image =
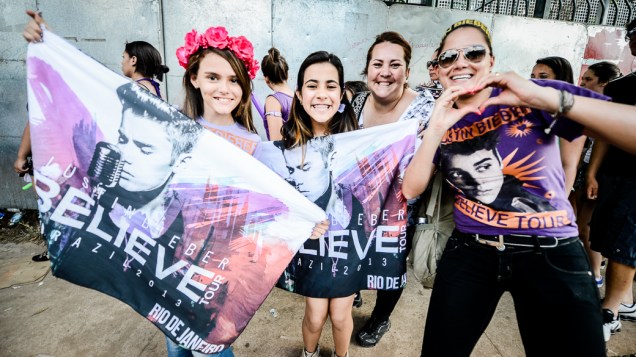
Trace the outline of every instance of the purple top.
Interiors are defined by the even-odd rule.
[[[283,124],[288,121],[293,97],[281,92],[276,92],[273,94],[268,96],[272,96],[277,99],[281,106],[281,112],[266,112],[263,117],[263,122],[264,126],[267,136],[268,140],[270,140],[268,124],[267,120],[267,116],[270,115],[282,117]]]
[[[265,119],[265,115],[263,106],[261,104],[258,100],[256,96],[255,97],[254,92],[252,92],[251,95],[251,99],[252,103],[262,119]]]
[[[147,81],[151,83],[157,94],[156,96],[160,98],[161,98],[160,86],[158,82],[151,78],[150,78],[145,77],[134,81],[138,83],[141,81]]]
[[[565,175],[561,164],[557,135],[571,141],[582,134],[582,125],[564,117],[558,117],[548,135],[545,131],[555,119],[548,112],[522,107],[496,105],[488,107],[481,115],[469,113],[446,132],[434,161],[442,171],[446,179],[455,190],[454,219],[458,230],[465,233],[477,233],[490,235],[515,234],[566,237],[577,236],[578,232],[573,211],[565,191]],[[574,94],[608,100],[605,96],[560,81],[536,80],[537,84],[565,90]],[[491,97],[498,96],[502,89],[494,88]]]

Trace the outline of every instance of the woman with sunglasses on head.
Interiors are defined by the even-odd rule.
[[[430,60],[426,62],[426,66],[429,73],[430,82],[423,84],[418,85],[415,89],[416,91],[420,92],[428,90],[436,100],[442,94],[443,88],[439,81],[438,72],[438,65],[437,58],[439,54],[439,48],[436,48],[434,51]]]
[[[440,43],[439,76],[445,90],[437,102],[420,146],[405,173],[402,191],[406,198],[417,196],[426,188],[434,171],[438,168],[455,190],[455,230],[448,242],[438,268],[429,306],[422,348],[422,356],[469,356],[487,327],[504,292],[512,294],[524,348],[527,356],[566,355],[606,356],[599,296],[584,249],[578,238],[573,212],[564,189],[564,175],[558,153],[557,134],[571,140],[580,134],[588,120],[580,112],[589,97],[607,99],[600,95],[563,82],[551,81],[529,82],[512,73],[490,74],[495,61],[488,27],[476,20],[464,20],[451,25]]]
[[[434,99],[428,91],[419,93],[409,88],[407,81],[410,73],[411,45],[398,32],[388,31],[377,36],[367,53],[366,65],[362,73],[367,79],[368,92],[362,92],[353,97],[352,103],[360,128],[365,128],[407,120],[419,120],[421,128],[426,125],[434,103]],[[389,318],[399,299],[403,290],[397,290],[378,290],[375,306],[370,318],[356,335],[357,342],[363,347],[374,347],[391,326]],[[413,218],[409,217],[409,226],[414,227]],[[413,211],[410,204],[409,215]],[[413,232],[409,229],[411,237]]]

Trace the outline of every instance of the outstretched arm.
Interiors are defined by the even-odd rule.
[[[636,155],[636,107],[597,99],[579,96],[574,96],[575,100],[573,106],[564,116],[585,126],[584,133],[589,136],[602,139],[613,145]],[[560,101],[559,91],[550,87],[542,87],[524,78],[513,72],[501,73],[494,73],[483,79],[473,91],[477,91],[486,87],[499,87],[503,89],[499,96],[487,99],[481,106],[481,110],[490,105],[501,104],[515,106],[525,106],[550,112],[558,112]]]

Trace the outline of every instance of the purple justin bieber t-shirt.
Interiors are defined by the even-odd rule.
[[[557,135],[571,141],[582,134],[583,126],[564,117],[555,120],[548,112],[523,107],[489,106],[481,115],[468,114],[446,132],[436,157],[436,163],[449,183],[456,191],[454,207],[454,217],[457,229],[462,232],[494,235],[505,234],[519,234],[564,237],[577,236],[578,232],[573,211],[566,194],[564,184],[565,177],[561,162]],[[605,99],[609,98],[560,81],[534,81],[539,85],[562,89],[577,95]],[[490,96],[497,96],[502,90],[495,88]]]

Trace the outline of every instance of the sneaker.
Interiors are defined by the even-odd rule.
[[[316,350],[313,352],[309,352],[304,349],[304,346],[302,352],[301,357],[319,357],[320,355],[320,348],[318,344],[316,347]]]
[[[618,314],[621,320],[632,321],[636,321],[636,302],[635,302],[630,305],[628,305],[621,303],[618,309]]]
[[[32,257],[32,260],[36,262],[42,262],[51,260],[49,258],[48,251],[43,251],[45,252],[36,255]]]
[[[380,340],[383,335],[390,329],[391,324],[389,319],[384,320],[380,320],[372,316],[356,336],[356,340],[360,346],[365,347],[372,347],[376,345]]]
[[[363,302],[360,291],[356,292],[353,303],[353,307],[359,308],[362,306]]]
[[[622,325],[618,316],[614,316],[613,312],[609,309],[603,309],[603,318],[604,322],[603,327],[603,331],[605,342],[609,341],[611,335],[621,331]]]
[[[601,289],[604,284],[604,279],[602,276],[598,278],[595,278],[596,283],[597,287],[597,288]]]

